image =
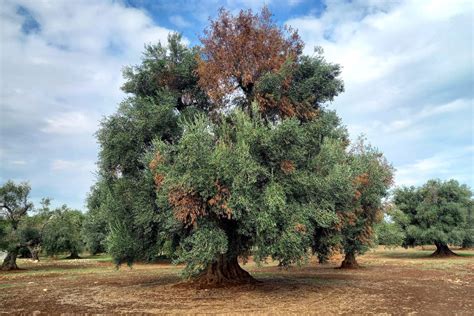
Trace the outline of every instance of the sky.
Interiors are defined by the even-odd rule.
[[[121,73],[123,66],[138,64],[145,43],[165,42],[169,32],[181,32],[189,45],[199,45],[199,36],[221,6],[234,13],[247,8],[259,10],[265,3],[274,14],[275,22],[296,28],[306,44],[304,52],[312,56],[315,46],[321,46],[328,61],[341,64],[346,91],[326,106],[337,111],[353,139],[362,134],[376,147],[380,149],[396,169],[395,185],[420,185],[432,178],[449,179],[453,178],[474,188],[474,2],[469,0],[437,1],[408,1],[368,0],[364,1],[256,0],[151,1],[139,0],[104,1],[83,0],[3,0],[0,9],[0,184],[9,180],[28,181],[32,187],[31,197],[37,206],[42,197],[51,197],[54,205],[66,205],[85,210],[85,198],[96,177],[96,162],[99,149],[94,135],[102,118],[113,113],[125,95],[120,89],[123,80]]]

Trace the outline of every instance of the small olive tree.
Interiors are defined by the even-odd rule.
[[[404,246],[411,246],[427,244],[436,244],[436,250],[431,256],[449,256],[456,255],[449,249],[448,244],[461,245],[467,234],[470,234],[470,227],[466,229],[467,225],[469,208],[472,207],[472,192],[466,185],[462,185],[455,180],[444,181],[438,180],[429,180],[426,184],[419,188],[411,187],[405,187],[397,189],[394,194],[394,202],[399,211],[394,218],[394,219],[404,231],[406,235]]]
[[[43,237],[43,249],[45,250],[46,254],[51,256],[66,252],[71,254],[67,257],[70,259],[75,259],[79,258],[79,255],[83,248],[83,242],[81,236],[81,229],[84,216],[80,211],[71,209],[64,205],[62,207],[53,211],[52,214],[44,228]]]
[[[16,262],[17,257],[20,249],[25,246],[22,242],[22,240],[19,229],[22,220],[33,207],[33,203],[29,201],[29,196],[31,189],[30,185],[25,182],[16,185],[13,181],[7,181],[4,185],[0,187],[0,205],[1,209],[0,214],[5,223],[1,244],[5,245],[8,253],[2,264],[2,270],[11,270],[18,269]]]
[[[352,170],[354,195],[350,205],[350,212],[341,213],[342,229],[341,227],[342,241],[342,246],[345,256],[340,268],[354,268],[358,267],[356,256],[365,252],[373,245],[375,225],[383,219],[383,206],[382,199],[387,196],[389,187],[391,186],[393,177],[393,169],[381,153],[374,148],[365,144],[362,138],[355,144],[349,154],[349,163]]]

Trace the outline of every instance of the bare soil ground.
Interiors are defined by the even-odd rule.
[[[263,283],[251,285],[212,289],[197,289],[179,285],[181,267],[168,264],[135,264],[132,269],[125,267],[117,270],[106,256],[75,260],[44,260],[39,263],[19,259],[19,264],[24,270],[9,272],[0,272],[0,313],[27,314],[52,313],[159,313],[296,314],[369,314],[474,315],[474,251],[455,251],[462,256],[443,259],[437,259],[428,257],[435,248],[417,249],[398,249],[390,250],[379,248],[357,259],[363,268],[356,270],[336,269],[342,258],[334,258],[329,264],[319,265],[313,260],[304,266],[281,271],[273,262],[259,267],[252,262],[242,266]]]

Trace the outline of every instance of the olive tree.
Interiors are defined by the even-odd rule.
[[[55,209],[44,228],[42,239],[42,245],[47,255],[51,256],[66,252],[69,253],[68,259],[75,259],[79,258],[79,255],[83,248],[83,242],[80,235],[84,215],[80,211],[71,209],[64,205],[62,207]]]
[[[279,125],[265,125],[262,120],[255,120],[242,112],[238,111],[227,117],[225,124],[216,125],[203,116],[184,124],[182,137],[175,145],[160,141],[155,144],[156,150],[150,162],[157,188],[157,200],[160,212],[168,221],[169,234],[175,236],[178,246],[176,250],[177,262],[187,263],[186,273],[200,283],[209,284],[228,282],[252,282],[253,278],[239,266],[238,258],[246,259],[252,252],[254,260],[261,261],[268,257],[278,260],[282,266],[304,262],[311,253],[312,233],[317,227],[327,227],[338,221],[336,210],[339,203],[350,200],[352,196],[350,170],[345,161],[345,131],[339,126],[333,112],[321,113],[320,118],[303,124],[296,119],[283,120]]]
[[[431,256],[450,256],[455,254],[448,247],[449,244],[461,245],[469,231],[466,227],[469,208],[472,207],[472,192],[466,185],[462,185],[456,180],[443,181],[439,180],[430,180],[425,184],[419,188],[413,187],[403,187],[396,190],[394,194],[394,202],[399,211],[394,218],[406,234],[404,246],[411,246],[427,244],[435,244],[436,250]]]
[[[344,90],[339,65],[328,63],[319,48],[313,56],[303,56],[303,44],[296,31],[277,25],[266,8],[259,14],[248,10],[234,15],[222,9],[201,37],[202,45],[189,48],[182,43],[179,35],[170,35],[167,45],[147,45],[141,65],[126,68],[124,89],[129,95],[120,105],[116,113],[105,119],[97,135],[101,148],[99,156],[99,209],[107,214],[107,249],[117,263],[132,263],[137,260],[152,260],[162,254],[186,264],[185,274],[202,284],[217,284],[225,282],[252,282],[253,278],[239,266],[239,262],[252,254],[257,262],[269,257],[279,261],[282,266],[303,263],[312,252],[325,259],[336,244],[341,242],[341,214],[352,210],[355,191],[352,160],[348,153],[349,137],[336,114],[324,106]]]
[[[345,256],[341,266],[343,268],[354,268],[359,267],[355,256],[365,253],[373,243],[375,225],[382,220],[383,214],[383,198],[388,195],[388,190],[392,183],[393,173],[393,169],[391,166],[379,151],[369,145],[365,144],[363,139],[359,139],[359,141],[354,145],[349,154],[349,160],[353,177],[354,195],[350,205],[351,211],[341,214],[342,226],[341,230],[342,238],[342,246]]]
[[[6,245],[7,253],[2,265],[2,270],[11,270],[18,269],[16,262],[19,250],[24,246],[21,240],[19,229],[21,221],[33,207],[33,203],[29,199],[31,188],[29,184],[25,182],[16,185],[13,181],[7,181],[4,185],[0,187],[0,198],[1,216],[6,223],[5,231],[2,237],[2,244]]]

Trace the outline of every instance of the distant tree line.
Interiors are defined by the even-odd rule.
[[[89,245],[89,240],[88,226],[91,216],[70,208],[65,205],[54,209],[50,209],[50,199],[45,198],[41,202],[41,207],[35,208],[29,197],[31,189],[28,183],[15,183],[9,180],[0,189],[0,204],[1,208],[0,227],[0,249],[8,252],[2,264],[2,270],[8,270],[17,269],[16,260],[18,256],[27,257],[38,261],[41,253],[48,256],[56,256],[60,254],[68,254],[68,258],[76,260],[85,248],[92,252],[97,250]]]

